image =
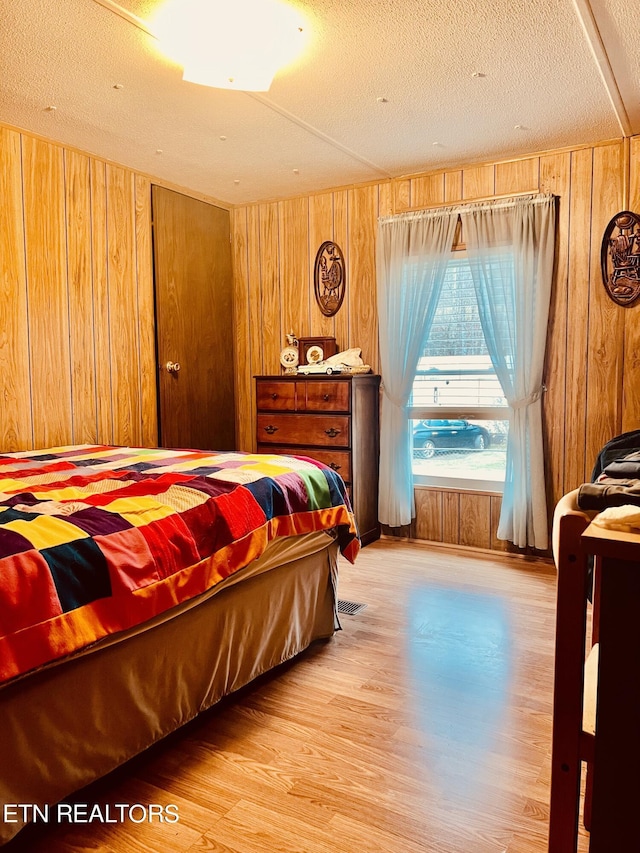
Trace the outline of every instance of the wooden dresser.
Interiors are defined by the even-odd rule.
[[[257,452],[305,455],[331,466],[347,483],[363,545],[379,538],[380,530],[377,518],[378,503],[379,413],[379,376],[371,374],[309,375],[256,376],[257,420]]]

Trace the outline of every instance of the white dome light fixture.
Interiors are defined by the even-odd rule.
[[[184,80],[206,86],[245,91],[267,91],[277,71],[290,64],[302,51],[306,43],[304,21],[298,11],[280,0],[167,0],[153,20],[152,27],[163,51],[182,66]]]

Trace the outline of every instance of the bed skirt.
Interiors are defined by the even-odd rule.
[[[323,533],[314,553],[292,559],[282,565],[249,574],[191,608],[145,630],[11,683],[0,690],[0,804],[52,805],[118,767],[226,696],[270,669],[298,654],[316,639],[331,637],[336,627],[337,546]],[[20,830],[22,824],[0,822],[0,845],[6,842]]]

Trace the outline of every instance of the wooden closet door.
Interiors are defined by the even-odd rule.
[[[232,277],[230,243],[230,217],[228,211],[154,185],[152,191],[158,372],[159,429],[161,446],[196,448],[210,450],[229,450],[235,448],[235,423],[233,357]],[[169,363],[179,364],[179,370],[167,370]]]

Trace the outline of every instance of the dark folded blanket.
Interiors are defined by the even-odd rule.
[[[624,484],[615,478],[606,480],[601,480],[597,483],[586,483],[579,487],[577,502],[580,509],[601,511],[612,506],[619,506],[627,504],[640,506],[640,479],[627,480]]]

